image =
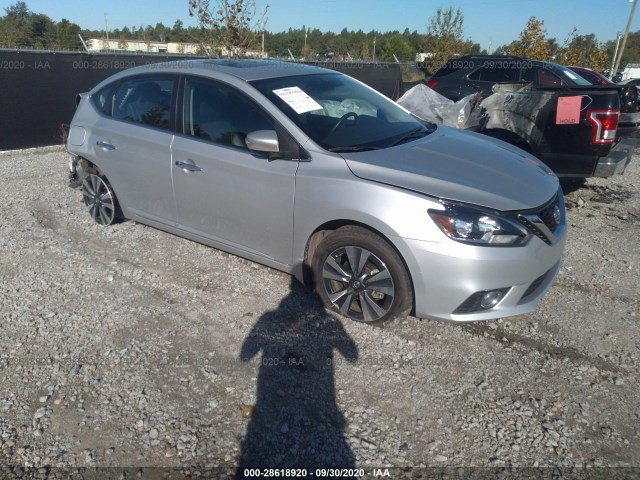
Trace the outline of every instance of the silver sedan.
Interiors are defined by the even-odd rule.
[[[353,320],[376,324],[389,323],[408,315],[457,321],[485,320],[531,312],[552,283],[560,266],[566,231],[563,198],[557,178],[541,162],[515,147],[483,136],[424,123],[393,102],[352,78],[329,70],[297,64],[246,60],[194,60],[151,65],[119,72],[80,96],[67,145],[88,211],[96,222],[106,225],[128,218],[290,273],[316,289],[326,306]]]

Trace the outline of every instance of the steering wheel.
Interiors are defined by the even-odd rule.
[[[333,135],[338,128],[345,122],[345,120],[351,117],[354,119],[354,123],[357,120],[358,116],[355,112],[348,112],[341,116],[340,118],[331,129],[329,132],[329,136]]]

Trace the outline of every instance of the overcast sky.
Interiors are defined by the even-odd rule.
[[[303,26],[338,32],[343,28],[367,31],[373,30],[384,31],[411,29],[425,34],[429,19],[438,7],[446,8],[450,6],[461,9],[464,15],[464,36],[481,44],[481,48],[492,49],[516,39],[531,15],[543,20],[549,36],[555,38],[561,44],[575,26],[581,34],[595,33],[599,41],[615,40],[617,30],[624,32],[632,4],[626,0],[392,0],[256,0],[258,18],[266,5],[269,5],[266,30],[275,32]],[[55,22],[65,18],[87,29],[105,29],[105,12],[109,29],[162,23],[170,28],[178,18],[187,26],[197,24],[188,14],[188,0],[111,0],[99,2],[94,0],[24,0],[32,12],[48,14]],[[640,30],[640,7],[633,21],[631,31]],[[5,9],[16,1],[0,0],[0,8]]]

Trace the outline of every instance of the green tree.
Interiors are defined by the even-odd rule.
[[[438,8],[430,20],[425,45],[425,51],[432,54],[426,69],[428,73],[432,73],[445,63],[448,59],[462,54],[464,45],[463,30],[464,17],[460,9],[455,10],[451,7],[445,10]]]
[[[61,21],[56,24],[56,48],[63,50],[77,50],[81,45],[78,35],[80,34],[81,30],[77,24],[73,23],[68,20],[63,18]]]
[[[607,53],[606,46],[602,43],[598,42],[591,50],[588,54],[586,64],[590,68],[600,72],[604,72],[609,66],[609,62],[610,58]]]
[[[508,46],[506,50],[509,55],[513,55],[530,59],[543,60],[551,60],[551,51],[550,46],[546,38],[546,31],[544,28],[544,21],[538,19],[532,16],[528,21],[526,27],[520,34],[519,39]]]
[[[227,56],[241,55],[255,43],[256,39],[252,22],[255,15],[255,0],[189,0],[189,15],[197,18],[200,26],[209,38],[205,38],[211,45],[220,44],[226,51]]]
[[[187,39],[185,30],[183,22],[180,20],[176,20],[171,30],[171,35],[172,41],[181,42],[185,42]]]
[[[607,66],[607,62],[609,58],[607,51],[607,46],[597,41],[595,34],[579,35],[578,31],[575,27],[565,40],[563,45],[556,57],[556,62],[566,65],[583,66],[591,68],[598,71],[604,71]]]
[[[54,48],[56,33],[55,23],[51,19],[51,18],[44,14],[32,14],[30,17],[30,26],[31,46],[40,49],[50,49]]]
[[[622,52],[622,57],[620,65],[623,67],[629,63],[640,63],[640,30],[635,32],[630,32],[628,37],[626,46],[624,52]],[[610,50],[610,59],[613,55],[613,51],[615,47],[615,42],[611,42],[613,47]]]
[[[0,39],[1,45],[11,48],[20,47],[32,47],[30,19],[31,14],[24,1],[19,1],[5,9],[6,15],[0,20]]]
[[[383,61],[395,61],[394,56],[400,61],[410,61],[414,57],[415,53],[411,47],[399,33],[397,32],[386,36],[379,55],[379,59]]]

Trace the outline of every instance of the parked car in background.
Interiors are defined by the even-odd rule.
[[[427,85],[439,93],[455,101],[473,93],[482,92],[486,95],[490,94],[494,85],[498,83],[530,83],[537,88],[588,87],[592,84],[566,67],[553,63],[527,59],[511,56],[488,56],[478,55],[452,58],[427,81]]]
[[[618,83],[620,95],[620,103],[621,113],[634,113],[638,111],[638,95],[635,87],[636,86],[626,82]],[[568,68],[578,74],[593,85],[614,85],[616,84],[603,75],[591,69],[584,67],[569,66]]]
[[[640,78],[640,64],[627,64],[622,72],[622,77],[619,82],[630,79]]]
[[[199,60],[143,66],[117,73],[81,96],[70,128],[67,149],[80,166],[83,200],[93,220],[107,226],[124,217],[215,247],[295,275],[301,281],[313,284],[327,307],[357,321],[380,325],[414,312],[416,316],[461,321],[484,320],[531,312],[557,275],[565,240],[566,223],[562,192],[557,177],[545,166],[521,150],[484,136],[422,123],[386,97],[347,76],[318,67],[269,61]]]
[[[482,104],[487,110],[488,120],[482,133],[504,140],[530,152],[545,162],[559,176],[572,177],[609,176],[623,172],[632,157],[635,140],[621,137],[618,131],[620,112],[619,88],[615,85],[593,85],[568,68],[557,64],[508,56],[466,56],[452,59],[427,81],[427,85],[439,93],[455,101],[475,92],[487,98]],[[632,125],[626,135],[635,135],[638,130],[637,125]]]
[[[578,74],[590,83],[594,85],[608,85],[612,83],[608,78],[596,71],[586,67],[568,66],[566,67]]]

